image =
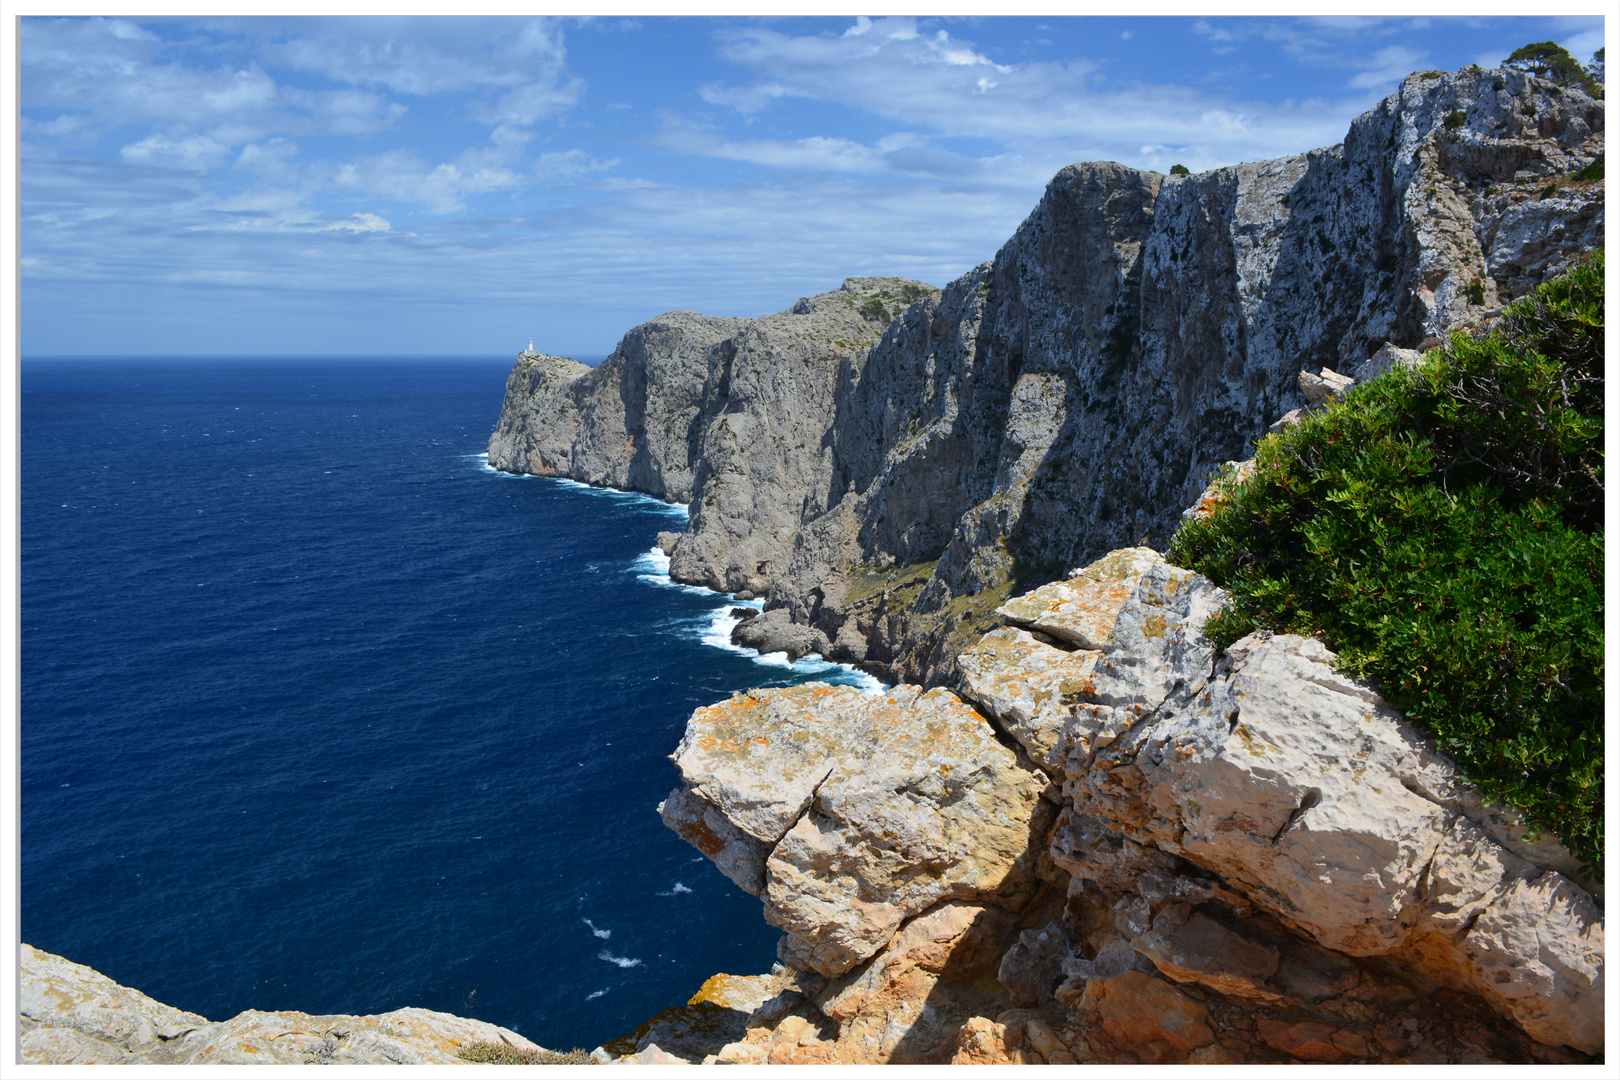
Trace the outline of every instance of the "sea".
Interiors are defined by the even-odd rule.
[[[671,582],[654,534],[683,527],[686,509],[640,495],[491,470],[483,453],[500,408],[510,358],[388,359],[325,358],[24,359],[21,376],[21,938],[179,1008],[222,1021],[245,1009],[367,1014],[414,1006],[493,1021],[550,1048],[593,1047],[688,999],[711,974],[768,972],[779,934],[762,920],[762,907],[659,821],[657,807],[679,781],[670,759],[692,711],[742,689],[823,679],[878,690],[872,677],[825,661],[760,655],[730,644],[734,600]]]

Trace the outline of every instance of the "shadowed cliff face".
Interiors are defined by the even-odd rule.
[[[1407,348],[1475,323],[1602,240],[1603,184],[1568,180],[1603,151],[1602,103],[1519,72],[1469,69],[1453,75],[1417,75],[1353,124],[1341,146],[1189,177],[1166,177],[1101,162],[1066,167],[998,255],[936,293],[896,279],[856,279],[779,315],[749,322],[673,314],[634,330],[603,368],[572,382],[513,386],[490,452],[495,467],[555,473],[692,501],[693,521],[673,553],[672,573],[678,580],[769,595],[765,616],[747,624],[750,645],[820,652],[908,681],[954,683],[960,646],[992,624],[995,604],[1117,547],[1162,543],[1218,465],[1242,457],[1275,419],[1303,404],[1296,378],[1302,369],[1353,369],[1386,342]],[[679,402],[663,435],[651,401]],[[922,297],[901,310],[906,287]]]

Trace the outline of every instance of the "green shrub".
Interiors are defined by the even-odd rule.
[[[1206,629],[1221,648],[1257,629],[1322,636],[1345,672],[1370,679],[1392,704],[1429,733],[1484,793],[1522,809],[1533,826],[1552,831],[1595,874],[1601,874],[1603,843],[1603,255],[1599,254],[1508,307],[1489,337],[1456,336],[1415,372],[1401,369],[1349,391],[1340,402],[1261,442],[1251,478],[1228,486],[1228,499],[1209,518],[1184,524],[1170,545],[1170,560],[1208,575],[1232,596]]]
[[[1475,280],[1466,288],[1465,293],[1470,302],[1476,306],[1484,305],[1484,286],[1483,282],[1479,280]]]
[[[1572,174],[1571,179],[1578,182],[1600,181],[1605,180],[1604,155],[1599,153],[1594,160],[1582,169]]]
[[[1464,124],[1466,120],[1466,112],[1459,110],[1447,114],[1443,119],[1443,126],[1448,130],[1455,130],[1461,128]]]
[[[510,1065],[567,1065],[596,1064],[589,1052],[579,1048],[565,1052],[546,1050],[524,1050],[503,1042],[474,1042],[458,1050],[457,1057],[470,1062]]]
[[[884,306],[880,300],[874,298],[869,300],[858,309],[859,314],[867,321],[886,325],[891,321],[892,315]]]
[[[1183,176],[1190,175],[1190,168],[1178,163],[1172,166],[1170,170],[1170,175],[1179,175]]]

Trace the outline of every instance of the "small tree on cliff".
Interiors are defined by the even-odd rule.
[[[1511,66],[1548,78],[1557,84],[1581,86],[1590,96],[1600,97],[1602,93],[1601,85],[1561,46],[1553,41],[1528,44],[1514,51],[1504,62],[1504,66]]]

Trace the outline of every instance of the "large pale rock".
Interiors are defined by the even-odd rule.
[[[958,659],[965,694],[1014,736],[1037,763],[1046,764],[1073,706],[1091,678],[1099,653],[1094,650],[1061,651],[1039,642],[1027,630],[1007,627],[987,633]]]
[[[732,823],[719,808],[685,787],[675,789],[658,808],[663,823],[702,852],[731,880],[751,895],[759,896],[764,889],[764,868],[770,845],[745,832]]]
[[[1381,376],[1396,368],[1415,369],[1423,363],[1424,352],[1416,349],[1405,349],[1386,343],[1364,362],[1355,372],[1355,380],[1357,384],[1363,384]]]
[[[1106,646],[1120,611],[1132,595],[1144,572],[1162,560],[1153,549],[1135,548],[1114,552],[1076,572],[1068,579],[1043,586],[996,609],[1009,622],[1039,631],[1083,649],[1098,650]]]
[[[298,1012],[246,1011],[227,1021],[212,1024],[201,1016],[164,1005],[89,968],[23,944],[20,987],[21,1035],[19,1047],[23,1063],[46,1064],[374,1064],[467,1064],[456,1052],[475,1042],[505,1043],[517,1049],[535,1051],[542,1049],[515,1032],[484,1022],[411,1007],[373,1016],[332,1015],[314,1016]]]
[[[19,1005],[22,1017],[21,1050],[25,1062],[100,1064],[133,1062],[169,1053],[178,1039],[209,1026],[207,1018],[159,1003],[138,991],[124,987],[94,970],[24,944],[20,946],[22,965]]]
[[[682,740],[672,757],[688,790],[723,814],[735,828],[770,847],[775,845],[804,813],[819,787],[846,754],[863,755],[877,749],[877,737],[869,720],[870,697],[848,686],[811,683],[789,688],[747,691],[718,704],[698,709],[689,720]]]
[[[1059,759],[1070,778],[1083,774],[1092,756],[1159,711],[1174,692],[1184,696],[1207,680],[1215,650],[1202,633],[1202,624],[1224,600],[1224,593],[1202,576],[1174,567],[1158,557],[1143,573],[1125,603],[1120,606],[1107,650],[1097,660],[1091,680],[1083,689],[1049,759]]]
[[[784,960],[802,969],[838,976],[879,951],[905,920],[945,900],[991,898],[1004,906],[1022,904],[1035,885],[1034,866],[1051,809],[1040,800],[1048,781],[999,741],[987,720],[949,691],[899,687],[881,696],[814,683],[782,689],[757,690],[695,712],[674,758],[686,787],[664,803],[665,820],[752,892],[762,882],[766,919],[788,932],[781,949]],[[756,869],[758,854],[769,849],[762,881]]]
[[[1530,879],[1519,878],[1481,914],[1461,940],[1462,950],[1470,964],[1476,988],[1500,1010],[1513,1017],[1533,1038],[1550,1045],[1567,1045],[1592,1053],[1604,1046],[1604,916],[1586,892],[1555,871]]]
[[[877,699],[867,695],[866,717],[875,752],[839,755],[808,811],[779,842],[767,862],[766,919],[787,932],[781,951],[785,961],[829,975],[840,974],[880,950],[906,918],[948,898],[989,898],[1016,907],[1032,893],[1037,849],[1050,813],[1037,814],[1046,781],[997,740],[989,722],[949,691],[898,688]]]

